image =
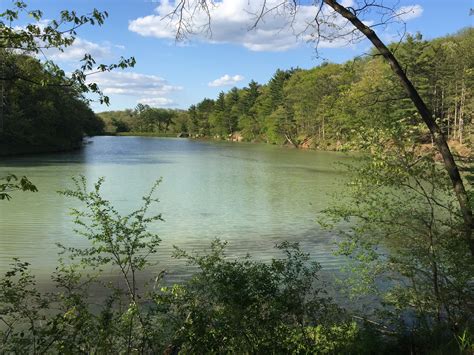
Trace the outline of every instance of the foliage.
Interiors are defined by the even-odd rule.
[[[234,139],[237,133],[246,141],[262,141],[274,144],[290,144],[296,146],[342,149],[347,149],[349,144],[358,140],[358,132],[363,132],[365,127],[383,127],[386,122],[397,122],[403,120],[414,126],[418,126],[419,118],[415,109],[387,64],[378,56],[353,59],[343,64],[324,63],[309,70],[297,69],[277,70],[268,83],[262,85],[252,81],[244,88],[232,88],[226,92],[220,92],[215,100],[207,98],[188,108],[187,112],[150,108],[142,105],[141,110],[113,112],[101,114],[110,130],[115,131],[110,124],[111,116],[126,123],[132,131],[171,131],[175,133],[185,132],[194,137],[208,136],[223,139]],[[466,29],[454,35],[427,41],[419,34],[408,36],[405,41],[391,46],[419,92],[437,119],[448,138],[468,146],[472,145],[473,105],[472,88],[474,68],[472,46],[474,30]],[[425,130],[417,138],[417,143],[431,143],[429,132]],[[172,122],[165,130],[164,123],[167,111],[173,115]]]
[[[88,193],[85,179],[82,175],[81,179],[74,179],[75,190],[68,190],[61,192],[63,195],[75,198],[88,207],[86,211],[75,209],[71,212],[75,222],[80,228],[75,231],[92,242],[92,246],[88,248],[61,247],[68,252],[68,257],[73,260],[78,258],[82,264],[97,268],[107,265],[111,265],[119,269],[127,286],[130,302],[136,302],[136,283],[135,274],[149,265],[148,256],[156,252],[160,239],[157,235],[147,231],[147,226],[154,221],[162,220],[161,215],[147,216],[151,203],[159,201],[152,196],[160,181],[154,184],[148,195],[143,197],[144,204],[141,208],[126,216],[121,216],[110,203],[100,195],[100,189],[104,179],[100,179],[94,186],[94,190]]]
[[[321,266],[309,262],[309,256],[301,251],[297,244],[284,243],[276,247],[284,252],[285,258],[273,259],[269,264],[253,261],[249,256],[231,261],[225,254],[225,243],[215,240],[212,245],[210,252],[203,256],[189,254],[182,250],[176,250],[176,257],[185,258],[192,267],[197,267],[197,271],[190,280],[183,285],[176,285],[162,289],[162,293],[157,295],[157,302],[168,307],[174,321],[172,324],[177,331],[173,340],[174,345],[185,353],[221,352],[260,353],[271,353],[296,352],[300,346],[317,352],[320,347],[328,346],[333,338],[327,333],[329,340],[318,342],[316,333],[324,333],[329,326],[342,324],[340,329],[344,334],[349,333],[349,329],[345,329],[344,316],[326,295],[316,277]],[[340,342],[337,346],[344,347],[344,343]],[[338,347],[333,346],[333,352]]]
[[[129,125],[125,122],[119,119],[117,119],[114,117],[112,117],[111,122],[111,124],[115,127],[115,131],[116,133],[129,132],[130,130],[130,129]]]
[[[92,112],[80,91],[74,87],[47,86],[35,85],[23,80],[6,81],[4,95],[6,104],[3,108],[2,126],[3,130],[0,131],[0,145],[3,152],[22,152],[48,150],[64,150],[78,147],[82,142],[83,136],[97,134],[103,132],[103,122]],[[56,80],[46,67],[32,57],[9,54],[9,58],[17,70],[36,80]]]
[[[390,327],[414,333],[414,339],[426,339],[413,346],[425,349],[429,346],[433,349],[451,344],[462,330],[472,326],[474,314],[474,291],[472,280],[474,265],[463,230],[463,222],[446,173],[438,165],[432,152],[422,152],[414,143],[422,132],[413,129],[411,124],[401,121],[383,129],[366,129],[361,135],[361,146],[369,150],[371,155],[363,158],[351,169],[355,177],[349,187],[345,199],[326,211],[331,225],[342,220],[351,222],[340,234],[344,237],[340,245],[340,252],[352,259],[351,269],[352,275],[345,283],[351,287],[353,295],[379,296],[382,302],[379,317]]]
[[[45,315],[44,311],[49,307],[49,300],[45,297],[37,290],[35,280],[28,269],[29,264],[16,259],[10,270],[6,272],[0,281],[0,316],[3,324],[0,333],[2,337],[2,351],[6,353],[26,353],[32,351],[36,354],[36,350],[44,340],[43,336],[45,328],[41,326],[42,321]]]
[[[13,174],[9,174],[4,177],[0,177],[0,200],[10,200],[11,197],[10,193],[14,191],[25,191],[36,192],[38,191],[35,185],[25,176],[20,177],[20,178]]]
[[[101,134],[104,128],[103,122],[97,118],[88,105],[91,100],[86,94],[96,94],[100,103],[109,104],[109,99],[91,79],[92,74],[133,67],[135,63],[135,58],[122,58],[116,63],[108,65],[104,64],[97,64],[91,54],[85,53],[79,67],[67,75],[60,67],[50,60],[41,61],[39,54],[45,55],[44,50],[52,50],[63,51],[74,43],[77,37],[77,31],[84,26],[101,26],[108,16],[107,12],[95,9],[89,14],[82,15],[73,10],[62,10],[57,19],[44,19],[42,11],[30,9],[25,1],[12,1],[10,6],[4,9],[0,14],[0,151],[0,155],[55,150],[66,150],[79,147],[84,135]]]
[[[186,111],[172,109],[154,108],[147,105],[139,104],[134,110],[114,111],[107,111],[99,113],[98,115],[105,125],[105,130],[110,133],[121,133],[125,132],[142,133],[147,133],[159,135],[165,135],[175,136],[181,133],[187,133],[187,129],[188,115]]]
[[[108,130],[119,133],[134,130],[151,134],[187,133],[196,137],[209,136],[232,140],[238,131],[247,140],[299,146],[328,146],[360,150],[366,153],[351,169],[355,177],[342,201],[326,211],[327,221],[332,227],[345,220],[339,252],[353,260],[345,283],[352,291],[351,297],[370,297],[379,306],[363,313],[369,324],[356,322],[327,296],[318,277],[319,268],[296,244],[284,243],[276,247],[283,256],[266,263],[255,261],[249,256],[232,260],[225,254],[225,243],[216,240],[205,256],[176,249],[176,257],[187,260],[194,276],[180,283],[159,288],[162,276],[159,272],[151,288],[142,281],[147,270],[154,272],[151,256],[158,250],[160,238],[148,228],[162,218],[151,213],[156,185],[144,199],[143,207],[123,217],[100,193],[103,180],[99,180],[89,192],[85,178],[75,179],[75,188],[62,193],[80,201],[84,208],[72,210],[78,233],[89,243],[85,248],[61,246],[64,257],[52,278],[58,292],[46,294],[39,291],[28,264],[16,260],[0,281],[0,334],[2,351],[13,353],[179,353],[314,353],[441,352],[472,352],[474,320],[473,260],[463,233],[463,224],[447,175],[438,165],[429,135],[395,77],[384,62],[375,56],[341,64],[324,64],[309,70],[278,70],[265,86],[252,81],[247,87],[219,93],[217,100],[205,99],[184,112],[139,105],[132,111],[101,113]],[[26,4],[20,1],[0,15],[1,78],[6,100],[0,103],[5,120],[0,140],[8,145],[73,147],[86,134],[100,133],[104,126],[88,107],[84,93],[96,92],[102,101],[108,102],[95,84],[86,84],[87,73],[96,63],[86,54],[81,67],[68,78],[54,63],[43,63],[26,54],[37,53],[44,45],[62,50],[74,42],[76,28],[86,24],[102,24],[108,14],[95,10],[91,15],[79,16],[74,12],[62,11],[60,20],[18,28],[12,25],[23,13],[41,21],[41,11],[26,11]],[[409,36],[393,50],[449,138],[469,147],[472,136],[473,30],[468,29],[455,35],[424,42],[422,35]],[[0,199],[10,199],[11,190],[37,191],[27,178],[8,175],[0,185]],[[96,67],[99,72],[134,65],[134,59],[122,59],[117,65]],[[103,268],[115,270],[121,279],[107,282],[101,277]],[[465,161],[465,174],[472,180],[472,162]],[[103,298],[91,298],[101,292]]]
[[[144,198],[143,206],[124,217],[101,195],[102,178],[89,190],[83,177],[74,180],[75,188],[61,193],[82,202],[82,208],[72,209],[77,234],[88,241],[88,247],[60,247],[67,263],[62,260],[52,278],[57,291],[50,293],[40,292],[28,264],[16,260],[0,281],[0,318],[4,324],[0,327],[1,347],[8,352],[35,353],[156,353],[160,352],[183,353],[373,353],[436,349],[446,352],[471,350],[472,290],[469,285],[473,269],[458,228],[459,217],[444,193],[450,189],[446,180],[427,155],[413,160],[414,155],[404,147],[397,155],[381,149],[369,164],[356,167],[361,173],[353,186],[356,201],[327,211],[335,218],[353,218],[357,221],[342,246],[342,252],[353,256],[363,272],[357,280],[358,291],[376,291],[384,297],[383,324],[356,322],[326,294],[325,286],[318,278],[319,266],[295,244],[285,242],[277,246],[279,256],[267,263],[253,260],[250,256],[231,258],[225,252],[227,243],[215,240],[206,254],[191,254],[176,248],[175,257],[186,260],[194,275],[178,284],[159,287],[163,274],[158,272],[152,284],[144,282],[145,273],[153,271],[150,257],[158,250],[160,239],[157,235],[148,231],[150,224],[161,220],[161,216],[152,213],[157,182]],[[110,283],[101,277],[104,268],[115,271],[121,276]],[[373,137],[372,147],[380,146],[386,136],[379,133]],[[391,283],[381,285],[378,277],[386,277]]]
[[[75,179],[75,188],[61,193],[82,202],[83,207],[71,210],[78,228],[76,232],[90,242],[88,247],[62,247],[63,253],[72,261],[67,264],[61,261],[52,279],[58,291],[51,293],[40,293],[27,264],[17,260],[0,280],[0,338],[2,350],[15,353],[156,353],[166,351],[187,353],[204,352],[260,352],[331,353],[351,350],[355,341],[360,338],[361,331],[325,293],[317,276],[320,266],[310,261],[309,256],[301,251],[297,244],[283,243],[276,248],[283,256],[266,263],[251,260],[250,256],[232,260],[225,255],[225,242],[215,241],[206,255],[189,254],[182,250],[176,249],[176,257],[186,259],[195,272],[191,278],[173,286],[156,287],[161,278],[159,273],[152,288],[147,287],[140,276],[152,266],[150,256],[157,250],[160,240],[156,234],[148,232],[149,224],[162,219],[159,215],[147,215],[156,200],[153,196],[156,183],[144,200],[143,206],[130,214],[122,217],[100,193],[102,180],[98,181],[89,192],[85,178]],[[100,269],[117,270],[121,279],[108,282],[102,279]]]
[[[108,16],[107,12],[93,9],[91,13],[82,15],[73,10],[64,10],[60,12],[59,18],[51,20],[44,20],[42,11],[37,9],[32,10],[28,9],[28,4],[24,1],[15,0],[10,7],[0,13],[0,49],[2,57],[13,52],[22,55],[36,55],[44,50],[53,48],[62,51],[75,43],[78,29],[84,26],[102,26]],[[91,71],[100,72],[110,71],[118,68],[123,69],[134,66],[136,60],[132,57],[127,59],[121,57],[118,63],[109,65],[101,64],[97,65],[91,54],[85,53],[79,69],[74,70],[68,78],[64,71],[53,62],[48,60],[44,64],[47,71],[53,75],[45,78],[39,78],[29,75],[29,73],[16,70],[14,63],[8,61],[1,61],[2,71],[6,66],[6,72],[1,73],[2,80],[12,81],[19,80],[25,81],[31,84],[70,87],[74,86],[82,93],[91,93],[98,94],[100,103],[109,103],[109,98],[104,95],[96,83],[87,81],[87,77],[91,75]],[[17,24],[22,18],[35,21],[24,26]]]

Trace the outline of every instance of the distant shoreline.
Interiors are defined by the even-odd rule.
[[[63,153],[78,150],[87,144],[87,138],[98,136],[133,137],[168,138],[182,138],[196,140],[218,142],[224,142],[239,143],[245,142],[241,140],[221,139],[207,136],[199,137],[180,137],[175,133],[145,132],[121,132],[117,133],[111,132],[104,133],[89,137],[85,137],[81,142],[73,145],[65,146],[38,146],[16,145],[10,146],[6,144],[0,144],[0,157],[8,157],[54,153]],[[325,147],[317,146],[315,147],[302,145],[298,147],[288,144],[279,145],[282,147],[301,150],[340,152],[351,151],[353,150],[341,149],[339,144],[328,142]],[[449,144],[459,157],[464,158],[468,157],[472,154],[469,148],[456,142],[450,141]],[[426,151],[430,149],[431,145],[427,144],[420,144],[420,151]],[[260,141],[248,142],[244,143],[265,144],[271,144],[266,142]]]

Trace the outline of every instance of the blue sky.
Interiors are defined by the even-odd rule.
[[[111,98],[111,106],[92,105],[96,112],[136,107],[138,101],[159,107],[186,108],[206,97],[215,98],[220,90],[227,90],[233,86],[243,87],[252,79],[263,84],[269,80],[277,68],[285,69],[293,67],[310,68],[320,63],[323,58],[335,62],[343,62],[370,49],[369,43],[363,41],[352,45],[338,41],[330,43],[323,41],[317,58],[313,45],[305,42],[310,33],[301,34],[299,42],[293,33],[301,31],[301,23],[292,29],[285,25],[282,31],[283,18],[269,16],[255,31],[247,31],[252,21],[251,13],[262,0],[225,0],[213,10],[212,37],[199,34],[191,37],[185,42],[176,43],[172,37],[175,32],[161,18],[173,5],[173,0],[163,2],[146,0],[112,0],[94,1],[82,0],[56,1],[32,0],[27,2],[30,9],[43,9],[45,19],[54,19],[61,9],[74,9],[79,13],[86,13],[95,8],[108,11],[109,17],[103,27],[81,28],[76,45],[62,53],[45,53],[49,58],[54,60],[66,70],[71,70],[77,66],[84,52],[89,52],[101,63],[112,63],[120,57],[134,56],[137,61],[135,68],[122,72],[101,74],[93,78]],[[428,0],[398,1],[384,0],[385,5],[397,4],[395,8],[409,10],[405,15],[407,32],[412,33],[419,31],[428,39],[456,32],[462,28],[473,25],[474,16],[469,17],[469,9],[474,6],[472,0]],[[378,33],[386,40],[397,37],[401,27],[395,24],[383,29],[379,28]],[[301,13],[300,23],[304,22],[305,10],[310,16],[313,9],[306,7]],[[0,0],[0,8],[10,4],[10,0]],[[375,21],[375,15],[371,14],[366,20]],[[205,21],[200,14],[194,21]],[[357,2],[346,0],[347,4]]]

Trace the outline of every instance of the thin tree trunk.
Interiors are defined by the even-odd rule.
[[[322,122],[322,133],[323,141],[325,141],[325,120],[323,115]]]
[[[454,99],[454,113],[453,132],[453,140],[456,140],[457,136],[457,125],[458,109],[457,92],[458,92],[457,87],[457,83],[456,83]]]
[[[472,234],[474,227],[474,221],[469,199],[457,166],[446,140],[439,126],[433,118],[431,113],[393,54],[380,39],[372,29],[367,26],[352,12],[334,0],[323,0],[323,2],[332,8],[351,23],[369,39],[379,52],[388,62],[393,71],[399,78],[405,90],[416,107],[418,112],[430,131],[436,145],[443,158],[444,164],[452,183],[455,194],[458,200],[464,223],[465,237],[470,249],[471,254],[474,258],[474,241]]]
[[[448,110],[447,119],[447,137],[449,140],[450,134],[450,113]]]
[[[5,81],[1,80],[0,99],[0,133],[3,133],[4,129],[4,116],[3,118],[4,110],[4,82]]]
[[[0,133],[3,133],[4,129],[4,107],[5,97],[4,99],[5,93],[5,87],[4,89],[5,81],[2,79],[0,79],[1,83],[0,94]],[[1,78],[5,77],[4,68],[4,61],[2,60],[0,64],[1,66]]]
[[[463,141],[463,137],[464,121],[463,116],[464,112],[465,96],[465,87],[464,80],[462,81],[461,90],[461,95],[459,113],[459,137],[459,141],[462,145]]]
[[[441,93],[441,100],[440,117],[440,122],[443,122],[443,125],[445,121],[444,120],[445,115],[444,108],[444,88],[443,86]],[[449,130],[448,128],[447,135],[447,139],[449,140]],[[449,127],[449,121],[448,123],[448,127]]]
[[[285,134],[285,136],[286,140],[296,148],[299,148],[299,145],[287,134]]]
[[[437,263],[435,260],[435,256],[433,251],[433,247],[431,244],[430,248],[431,256],[434,259],[431,261],[433,276],[433,288],[434,294],[436,298],[437,304],[436,309],[437,307],[437,319],[439,323],[441,320],[441,315],[442,303],[443,303],[440,296],[439,286],[439,282],[438,269]]]

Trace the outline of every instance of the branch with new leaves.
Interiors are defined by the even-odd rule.
[[[89,77],[96,73],[105,72],[117,69],[125,69],[134,66],[136,62],[134,57],[126,58],[121,57],[117,63],[109,64],[97,64],[91,54],[85,53],[81,61],[80,67],[68,75],[57,65],[52,60],[46,60],[45,66],[51,74],[51,77],[44,80],[38,81],[19,71],[12,61],[8,61],[8,54],[11,53],[46,57],[44,50],[53,49],[62,52],[75,43],[77,36],[77,31],[82,27],[87,25],[94,26],[102,26],[108,16],[107,12],[93,9],[91,13],[83,15],[73,11],[64,10],[60,12],[58,19],[45,21],[42,11],[29,9],[25,1],[14,1],[11,8],[0,13],[0,50],[2,54],[0,78],[1,82],[16,80],[23,80],[35,85],[40,85],[72,87],[73,86],[83,93],[97,94],[99,103],[109,104],[109,99],[101,90],[97,84],[91,81]],[[23,26],[19,25],[24,18],[33,18],[35,22]]]

